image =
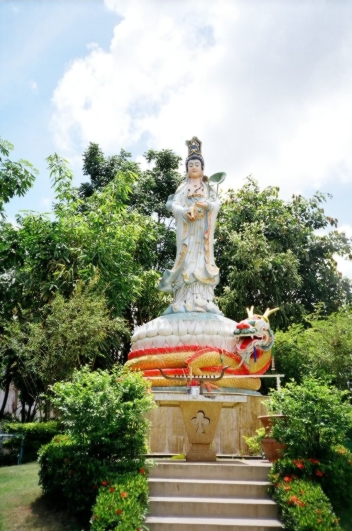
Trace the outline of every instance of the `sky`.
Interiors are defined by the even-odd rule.
[[[185,159],[187,153],[185,141],[195,135],[202,140],[207,175],[220,171],[227,172],[225,188],[239,188],[250,173],[262,186],[279,186],[284,200],[298,193],[310,198],[316,190],[334,195],[324,206],[327,215],[339,218],[339,228],[352,238],[352,2],[347,0],[8,0],[0,0],[0,135],[16,145],[12,157],[30,160],[40,173],[32,190],[23,198],[13,199],[6,210],[11,220],[19,210],[50,211],[53,197],[45,158],[54,151],[70,160],[77,185],[86,179],[82,174],[82,154],[90,142],[98,142],[107,155],[116,154],[124,147],[144,166],[143,153],[148,149],[172,149]],[[340,271],[352,278],[352,263],[338,259]]]

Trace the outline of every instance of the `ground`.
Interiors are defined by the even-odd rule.
[[[32,463],[24,465],[0,468],[0,531],[81,531],[81,527],[64,513],[51,510],[45,503],[41,493],[41,489],[38,484],[38,463]]]

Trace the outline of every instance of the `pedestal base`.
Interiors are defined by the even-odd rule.
[[[216,461],[216,451],[212,448],[210,444],[196,443],[192,443],[190,450],[186,453],[186,460],[192,462],[212,462]]]

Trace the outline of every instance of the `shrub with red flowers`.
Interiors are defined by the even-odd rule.
[[[324,493],[321,487],[318,483],[305,479],[299,479],[296,475],[282,477],[281,470],[277,465],[280,461],[276,461],[271,472],[271,480],[274,484],[270,488],[270,492],[272,497],[278,506],[280,517],[287,531],[324,531],[337,530],[341,529],[328,497]]]
[[[93,514],[91,520],[91,531],[105,531],[119,528],[125,531],[136,531],[136,529],[144,529],[143,524],[148,508],[148,487],[146,474],[143,468],[144,472],[124,475],[111,479],[110,483],[111,487],[100,485],[98,495],[93,510]]]
[[[271,479],[276,481],[280,477],[283,484],[287,484],[295,479],[300,479],[311,482],[318,483],[330,500],[334,510],[339,517],[344,509],[352,504],[352,453],[345,447],[339,446],[332,449],[328,453],[323,459],[309,458],[291,459],[287,457],[276,461],[273,465]]]
[[[280,484],[279,491],[286,495],[297,496],[297,492],[292,492],[292,488],[298,481],[302,481],[316,492],[321,491],[329,502],[330,507],[339,517],[344,518],[344,508],[352,506],[352,453],[342,445],[347,441],[348,433],[352,424],[352,407],[347,397],[348,393],[340,391],[324,381],[314,378],[305,378],[302,384],[290,383],[280,390],[272,392],[269,401],[269,409],[274,412],[281,412],[286,416],[284,421],[277,419],[271,434],[280,442],[286,444],[285,457],[275,462],[272,469],[272,480],[276,485]],[[320,514],[319,520],[321,527],[291,527],[295,530],[300,529],[333,529]],[[277,496],[277,500],[285,525],[285,518],[288,498]],[[300,506],[295,499],[291,499],[290,508],[296,512]],[[297,518],[304,513],[297,511]],[[306,503],[304,499],[297,497],[301,502]],[[275,500],[276,488],[272,492]],[[291,478],[290,484],[286,479]],[[315,508],[311,506],[311,512]],[[321,511],[321,507],[315,509]],[[288,484],[291,488],[287,489]]]

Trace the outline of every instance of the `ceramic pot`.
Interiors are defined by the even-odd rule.
[[[287,416],[280,414],[274,415],[264,415],[258,417],[265,429],[266,434],[264,438],[261,443],[262,449],[266,457],[270,461],[274,461],[282,457],[284,451],[287,445],[280,443],[275,439],[270,436],[270,431],[273,424],[273,419],[278,418],[284,418]]]

